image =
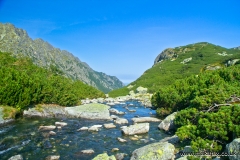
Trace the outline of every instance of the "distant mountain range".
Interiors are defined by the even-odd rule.
[[[33,40],[30,38],[25,30],[17,28],[14,25],[7,23],[6,24],[0,23],[0,52],[7,52],[12,53],[15,55],[22,55],[30,57],[33,61],[33,62],[39,66],[46,67],[50,67],[51,64],[56,67],[62,71],[64,75],[72,79],[77,79],[82,81],[87,84],[92,86],[106,93],[114,89],[122,88],[124,85],[117,77],[113,76],[106,75],[105,73],[94,71],[86,62],[81,62],[79,58],[76,57],[72,54],[67,51],[58,49],[53,47],[52,45],[45,41],[41,39],[37,39]]]
[[[125,95],[129,93],[129,91],[134,90],[139,86],[146,87],[150,93],[154,93],[156,91],[161,87],[167,86],[171,84],[178,79],[182,79],[189,76],[193,74],[197,75],[199,72],[203,72],[211,70],[215,70],[224,67],[228,67],[228,66],[240,64],[240,47],[232,48],[228,49],[223,47],[206,42],[199,42],[201,43],[189,44],[189,45],[166,49],[159,54],[154,60],[154,64],[151,68],[147,70],[136,80],[128,85],[124,87],[110,92],[109,95],[114,97],[115,96]]]

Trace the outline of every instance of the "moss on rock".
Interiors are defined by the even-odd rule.
[[[162,160],[166,160],[173,159],[175,157],[174,154],[175,147],[171,144],[167,142],[159,142],[157,143],[153,143],[140,148],[135,150],[132,154],[131,160],[149,160],[149,159],[153,160],[157,160],[161,159]]]

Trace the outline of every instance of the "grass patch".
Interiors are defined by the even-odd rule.
[[[14,119],[16,115],[19,111],[15,108],[8,106],[0,106],[1,109],[2,107],[3,119],[12,119],[10,118]]]

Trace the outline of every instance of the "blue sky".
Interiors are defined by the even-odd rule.
[[[56,47],[70,52],[76,56],[81,60],[89,64],[94,70],[99,71],[116,76],[125,83],[132,82],[142,75],[144,71],[152,67],[155,58],[161,51],[167,48],[180,46],[198,42],[208,42],[230,48],[240,46],[240,0],[136,0],[43,0],[39,1],[27,0],[0,0],[0,22],[4,23],[8,22],[14,24],[15,26],[26,30],[31,38],[41,38]]]

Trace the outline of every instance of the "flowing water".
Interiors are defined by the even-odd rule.
[[[128,154],[124,159],[130,159],[132,151],[150,143],[157,142],[168,135],[158,129],[159,122],[150,123],[150,128],[149,133],[145,134],[139,135],[139,140],[131,140],[132,136],[127,136],[123,135],[120,128],[123,125],[115,125],[118,127],[111,129],[107,129],[103,127],[97,132],[77,131],[80,127],[86,126],[88,127],[94,125],[107,123],[111,123],[113,121],[73,119],[58,119],[34,118],[28,119],[24,118],[20,118],[10,125],[0,128],[0,159],[3,160],[7,159],[14,155],[21,154],[24,159],[33,160],[40,160],[45,158],[50,155],[60,155],[60,159],[65,160],[75,159],[84,160],[88,160],[93,158],[97,155],[105,152],[109,155],[114,155],[117,153],[124,153]],[[127,113],[126,114],[117,116],[128,119],[129,125],[132,124],[131,118],[138,116],[142,117],[145,116],[150,116],[155,117],[157,113],[149,108],[146,108],[136,101],[127,101],[126,104],[118,104],[111,107]],[[48,134],[50,132],[42,132],[38,131],[39,126],[44,125],[54,125],[56,121],[62,121],[69,124],[61,129],[55,129],[56,135],[52,136]],[[82,154],[80,150],[91,149],[95,151],[93,154]],[[118,137],[128,140],[124,143],[118,141],[116,137]],[[127,105],[130,110],[136,110],[136,112],[130,112],[123,107]],[[116,152],[110,151],[114,148],[118,148],[120,150]]]

